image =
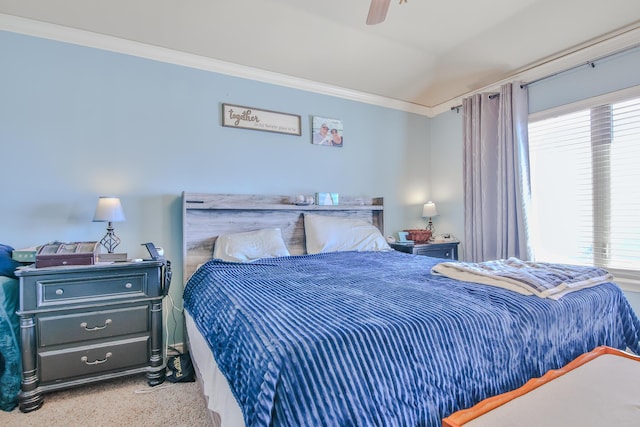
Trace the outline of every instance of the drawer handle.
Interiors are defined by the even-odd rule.
[[[83,356],[81,357],[81,361],[85,363],[87,365],[95,365],[104,363],[108,361],[108,358],[112,356],[112,354],[111,352],[107,352],[104,359],[100,360],[96,360],[91,362],[89,362],[87,356]]]
[[[55,292],[56,295],[62,295],[64,293],[63,289],[57,289]]]
[[[80,327],[87,331],[95,331],[105,329],[108,325],[112,323],[112,320],[110,319],[106,319],[105,322],[104,326],[98,326],[91,328],[87,328],[88,324],[86,322],[82,322],[80,325]]]
[[[133,285],[131,285],[133,284],[129,282],[125,284],[125,288],[130,289],[131,289]]]

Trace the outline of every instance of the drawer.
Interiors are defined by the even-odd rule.
[[[414,245],[402,244],[393,243],[390,245],[394,250],[398,251],[411,254],[414,253]]]
[[[43,317],[38,318],[38,334],[40,347],[105,338],[148,332],[149,328],[149,308],[147,304],[111,310],[85,312]]]
[[[89,276],[67,277],[56,279],[44,279],[38,281],[38,306],[43,306],[65,304],[72,302],[86,302],[98,300],[125,298],[136,296],[145,296],[146,290],[147,276],[144,272],[135,274],[111,274],[96,276]]]
[[[144,367],[149,364],[148,343],[149,337],[145,336],[125,340],[115,341],[93,346],[75,347],[63,350],[38,352],[40,380],[42,384],[50,382],[82,377],[130,368]]]
[[[420,247],[422,248],[416,248],[415,254],[419,255],[423,255],[432,257],[448,259],[454,259],[453,248]]]

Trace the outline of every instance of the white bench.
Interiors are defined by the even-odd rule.
[[[469,409],[458,411],[443,420],[443,426],[448,427],[567,426],[640,426],[640,357],[609,347],[601,346],[588,353],[583,354],[561,369],[549,371],[543,377],[532,379],[518,389],[486,399]]]

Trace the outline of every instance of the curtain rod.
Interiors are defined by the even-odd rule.
[[[451,107],[451,111],[456,110],[457,113],[459,113],[460,107],[461,109],[463,105],[461,104],[459,105],[453,106]],[[491,93],[488,98],[491,99],[493,99],[501,95],[499,94],[501,93]]]
[[[584,64],[580,64],[560,71],[553,73],[520,85],[520,88],[523,89],[530,85],[564,73],[582,67],[586,65],[592,67],[590,68],[595,68],[595,61],[588,61]]]
[[[522,84],[519,87],[523,89],[531,85],[547,79],[573,70],[584,66],[588,66],[592,68],[596,66],[595,62],[620,54],[633,50],[640,47],[640,43],[638,43],[627,47],[607,54],[588,61],[559,71],[539,78]],[[463,105],[457,105],[452,107],[451,106],[451,111],[456,110],[457,113]],[[498,93],[493,95],[499,95]]]
[[[630,46],[629,46],[596,58],[588,61],[585,63],[579,64],[559,71],[528,82],[524,83],[519,86],[523,88],[529,87],[528,86],[555,76],[571,71],[584,66],[588,66],[595,69],[595,62],[620,54],[639,48],[640,44],[635,44]]]

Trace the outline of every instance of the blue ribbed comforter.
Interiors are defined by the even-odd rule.
[[[579,355],[601,345],[639,352],[640,324],[619,287],[609,283],[575,292],[556,301],[518,294],[508,290],[430,275],[431,267],[442,260],[392,251],[388,252],[348,252],[274,258],[248,264],[235,264],[212,260],[200,268],[186,284],[183,303],[207,341],[242,410],[247,426],[439,426],[443,417],[470,406],[487,397],[519,387],[529,379],[566,364]]]

